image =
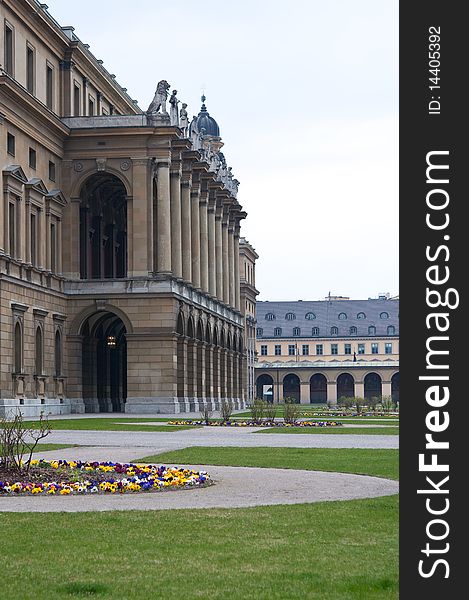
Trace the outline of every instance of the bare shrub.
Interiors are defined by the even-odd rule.
[[[201,420],[207,425],[209,424],[212,416],[213,412],[209,404],[208,403],[204,403],[201,410],[200,409]]]
[[[373,412],[376,412],[378,404],[379,404],[381,399],[377,396],[373,396],[373,397],[367,399],[367,405],[369,409]]]
[[[388,413],[394,410],[395,408],[395,404],[391,396],[383,396],[381,400],[381,406],[383,410],[383,411]]]
[[[229,421],[233,410],[233,408],[231,400],[223,399],[222,400],[220,406],[220,410],[221,414],[222,422],[226,422]]]
[[[51,431],[50,425],[48,420],[42,413],[36,427],[26,427],[23,421],[23,416],[19,413],[12,419],[2,418],[0,422],[0,467],[8,470],[29,472],[32,456],[40,440],[44,439]]]
[[[254,422],[262,422],[265,413],[266,407],[266,403],[263,399],[255,398],[250,407],[251,419]]]
[[[294,398],[285,398],[284,411],[284,422],[289,424],[293,424],[297,421],[299,413],[299,405]]]
[[[265,421],[269,423],[274,423],[277,411],[277,405],[272,403],[268,402],[265,407]]]
[[[354,397],[354,402],[353,406],[354,406],[357,413],[359,415],[362,411],[363,406],[366,404],[366,400],[364,398],[358,397]]]
[[[354,404],[354,397],[342,396],[338,399],[338,404],[342,407],[348,409],[352,408]]]

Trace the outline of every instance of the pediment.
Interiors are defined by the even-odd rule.
[[[62,206],[66,206],[67,204],[67,200],[62,191],[58,189],[53,189],[46,194],[46,199],[51,200],[49,201],[54,201]]]
[[[47,195],[48,193],[47,187],[46,187],[44,183],[40,178],[34,177],[29,180],[26,185],[32,188],[36,191],[43,195]]]
[[[9,165],[3,169],[4,176],[10,176],[16,179],[25,185],[28,181],[28,180],[23,170],[20,165]]]

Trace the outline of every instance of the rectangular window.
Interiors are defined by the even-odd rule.
[[[32,265],[36,265],[37,257],[37,240],[36,219],[36,215],[31,213],[30,218],[30,261]]]
[[[331,354],[334,355],[338,355],[338,344],[331,344]]]
[[[347,355],[351,355],[351,344],[346,343],[345,345],[344,343],[344,354]]]
[[[281,354],[281,345],[275,345],[275,349],[274,352],[276,356],[282,355]]]
[[[16,217],[15,213],[16,211],[16,207],[14,203],[9,203],[9,216],[8,214],[9,222],[9,252],[11,257],[16,257]]]
[[[309,345],[303,345],[302,348],[302,355],[307,356],[309,355]]]
[[[371,346],[371,353],[374,354],[378,354],[378,343],[372,343]]]
[[[30,93],[34,93],[35,83],[35,54],[33,49],[28,45],[26,49],[26,88]]]
[[[365,354],[365,344],[361,343],[359,343],[358,346],[358,354],[362,354],[361,355]]]
[[[321,344],[317,344],[316,347],[316,355],[323,355],[323,345]]]
[[[392,354],[392,343],[385,343],[385,354]]]
[[[89,98],[88,107],[88,112],[89,116],[93,116],[95,114],[94,107],[94,102],[92,98]]]
[[[53,110],[53,68],[47,64],[46,69],[46,105],[49,109]]]
[[[267,354],[267,345],[261,345],[261,354],[262,356],[266,356]]]
[[[56,182],[56,170],[55,163],[51,161],[49,161],[49,180]]]
[[[4,64],[6,73],[13,76],[14,74],[14,36],[12,28],[5,24],[4,35]]]
[[[80,87],[75,84],[74,87],[73,103],[74,107],[74,116],[79,116],[80,114]]]
[[[294,356],[295,354],[295,345],[289,344],[288,347],[288,355],[290,356]]]
[[[51,255],[50,253],[51,261],[51,270],[54,274],[56,270],[57,265],[56,264],[57,251],[56,244],[57,246],[56,235],[56,227],[54,223],[51,223],[50,228],[50,233]]]
[[[36,169],[36,152],[34,149],[30,148],[29,149],[29,166],[34,169]]]
[[[15,136],[7,131],[7,151],[9,155],[15,156]]]

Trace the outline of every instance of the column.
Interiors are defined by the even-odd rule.
[[[208,215],[207,211],[208,207],[207,196],[207,192],[202,192],[199,205],[200,233],[200,286],[202,290],[208,293],[209,289],[208,244]]]
[[[213,393],[213,397],[218,401],[220,397],[220,348],[217,346],[213,346],[213,369],[212,373],[213,379],[213,388],[212,386]]]
[[[85,77],[83,77],[82,82],[83,91],[82,104],[83,108],[82,109],[82,114],[85,116],[89,116],[88,103],[88,87],[89,79]]]
[[[171,226],[171,262],[173,275],[178,278],[182,278],[183,274],[182,263],[182,236],[181,209],[181,185],[180,180],[181,176],[179,160],[171,170],[170,187],[170,204]]]
[[[26,209],[25,201],[23,197],[19,197],[18,201],[16,203],[17,219],[17,238],[16,242],[17,250],[17,258],[22,261],[26,260],[25,259],[26,251],[26,233],[25,228],[26,218],[25,213],[30,213]],[[29,214],[28,219],[29,221]]]
[[[201,280],[200,276],[201,272],[200,265],[200,225],[199,192],[199,185],[195,183],[195,187],[193,184],[191,191],[191,246],[192,268],[192,283],[197,288],[201,288]]]
[[[96,113],[97,115],[101,115],[102,113],[102,100],[103,96],[102,92],[98,91],[97,94],[97,102]]]
[[[235,305],[236,310],[240,311],[240,283],[239,260],[239,244],[240,230],[239,223],[236,223],[234,231],[234,271],[235,301]]]
[[[129,264],[128,269],[130,277],[148,276],[149,272],[153,272],[153,214],[152,191],[153,180],[150,165],[148,159],[135,159],[133,163],[133,197],[127,199],[128,215]],[[165,171],[169,180],[169,168],[161,170]],[[169,199],[169,185],[167,191]]]
[[[355,381],[355,388],[354,393],[355,397],[364,398],[364,382],[362,381],[359,382]]]
[[[228,233],[228,249],[229,271],[229,305],[234,308],[235,304],[235,269],[234,246],[234,222],[231,218],[229,222]]]
[[[382,397],[389,396],[389,398],[392,394],[391,381],[384,381],[383,379],[382,384]]]
[[[157,272],[165,275],[171,273],[171,213],[169,162],[157,162]]]
[[[228,305],[229,303],[229,265],[230,267],[229,258],[229,243],[228,220],[228,213],[226,208],[226,212],[224,211],[222,223],[222,259],[223,263],[222,267],[223,281],[223,302]]]
[[[215,220],[215,202],[214,198],[210,198],[208,206],[208,283],[209,293],[212,297],[216,297],[216,238],[215,227],[216,229]]]
[[[336,380],[332,381],[327,381],[327,401],[332,403],[337,404],[337,385]]]
[[[56,264],[57,274],[62,274],[62,219],[57,219],[57,223],[56,228],[57,226],[56,237],[57,235],[56,244]],[[49,253],[50,251],[50,245],[49,247]],[[49,264],[49,270],[50,268],[50,262]]]
[[[191,175],[183,173],[183,178],[181,182],[181,224],[182,246],[182,277],[187,282],[192,282],[192,277],[191,226],[191,197],[190,193],[191,181]]]
[[[207,399],[211,399],[214,397],[213,386],[213,367],[214,363],[213,358],[214,347],[210,344],[206,344],[206,356],[205,358],[206,362],[205,367],[206,365],[206,390],[205,394]]]
[[[222,209],[218,206],[215,213],[215,261],[216,283],[216,296],[219,301],[223,301],[223,264],[222,221]]]
[[[49,233],[47,229],[47,223],[46,212],[44,207],[38,210],[38,216],[37,247],[37,253],[38,267],[42,269],[46,269],[46,249],[49,245],[48,243],[49,237]]]
[[[309,381],[305,382],[300,382],[300,403],[303,404],[309,404],[310,402],[310,385]]]

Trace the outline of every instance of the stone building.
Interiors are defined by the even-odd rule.
[[[252,290],[241,295],[239,260],[240,221],[247,216],[237,199],[238,184],[222,153],[219,127],[204,105],[189,125],[187,113],[166,81],[161,80],[149,109],[144,112],[69,27],[61,27],[47,11],[47,6],[34,0],[3,0],[0,4],[2,39],[0,50],[0,163],[3,193],[0,204],[0,414],[11,414],[19,408],[24,414],[123,411],[131,413],[180,412],[197,409],[205,402],[216,408],[222,398],[232,399],[237,407],[243,407],[247,396],[247,369],[245,328],[246,296],[252,301]]]
[[[246,350],[246,384],[247,400],[251,401],[256,397],[255,390],[255,368],[256,346],[256,299],[258,292],[255,286],[255,265],[258,255],[246,239],[240,238],[240,259],[239,263],[240,275],[241,308],[244,313],[244,346]]]
[[[395,401],[399,401],[399,301],[382,295],[379,299],[351,300],[345,297],[327,298],[323,301],[257,302],[257,328],[256,396],[276,402],[291,397],[302,403],[335,403],[341,396],[356,397],[392,396]]]

